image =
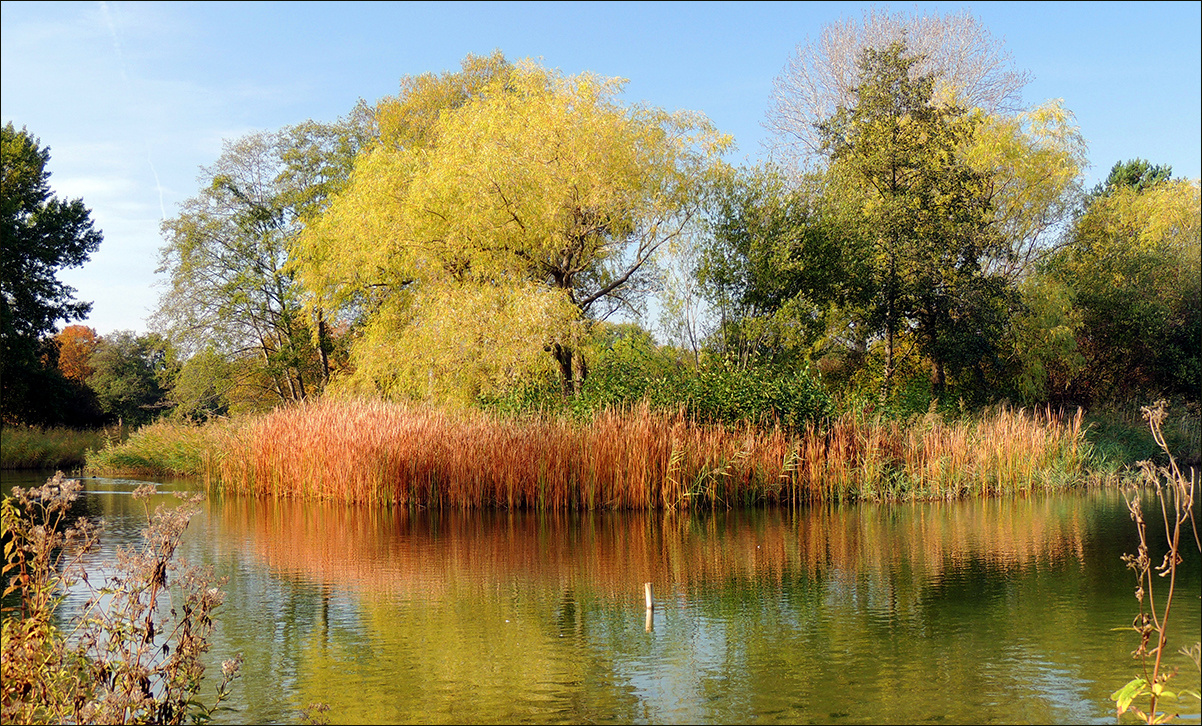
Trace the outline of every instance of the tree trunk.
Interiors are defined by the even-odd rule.
[[[940,359],[933,357],[931,363],[931,375],[932,393],[933,397],[938,398],[942,397],[946,386],[946,382],[943,362]]]
[[[895,368],[895,341],[896,319],[896,261],[892,253],[890,255],[890,266],[889,275],[886,287],[886,346],[885,355],[884,378],[881,395],[881,404],[883,405],[887,403],[891,393],[892,380]]]
[[[933,305],[928,308],[927,313],[924,317],[923,324],[926,329],[926,335],[931,364],[930,377],[933,397],[938,398],[942,397],[946,386],[945,368],[939,346],[939,327],[938,323],[940,319],[937,306]]]
[[[579,391],[581,386],[588,376],[588,366],[583,354],[569,347],[556,343],[547,348],[556,360],[560,368],[562,392],[565,398],[575,396]]]
[[[552,353],[560,367],[562,392],[565,398],[574,396],[576,392],[575,380],[574,379],[573,352],[572,348],[556,343],[552,347]]]
[[[321,363],[321,386],[322,388],[329,383],[330,369],[326,326],[324,321],[324,317],[320,309],[317,309],[317,316],[318,349]]]

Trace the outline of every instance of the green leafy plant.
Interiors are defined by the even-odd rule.
[[[1178,466],[1164,438],[1162,427],[1166,414],[1166,404],[1163,400],[1142,410],[1158,446],[1168,455],[1168,466],[1158,466],[1149,461],[1140,462],[1144,481],[1155,489],[1160,505],[1168,548],[1160,564],[1154,566],[1148,543],[1147,528],[1137,491],[1128,501],[1128,508],[1137,527],[1140,543],[1136,553],[1124,555],[1123,560],[1136,575],[1137,582],[1135,594],[1141,608],[1130,629],[1139,634],[1141,640],[1132,655],[1139,660],[1141,674],[1110,695],[1120,716],[1129,710],[1148,724],[1166,723],[1177,715],[1157,709],[1167,702],[1172,703],[1187,695],[1200,699],[1199,694],[1191,691],[1172,692],[1167,686],[1176,671],[1167,667],[1164,658],[1179,564],[1183,561],[1181,555],[1181,537],[1187,525],[1193,532],[1196,545],[1202,551],[1193,514],[1193,500],[1196,474],[1192,469],[1188,480]],[[1168,591],[1159,606],[1154,592],[1154,574],[1168,581]],[[1181,648],[1182,652],[1198,663],[1202,644],[1196,644],[1191,648]],[[1148,698],[1146,711],[1134,704]]]

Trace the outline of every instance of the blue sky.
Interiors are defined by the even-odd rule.
[[[774,81],[798,45],[838,18],[861,16],[870,3],[249,3],[3,2],[0,26],[0,121],[26,127],[51,149],[51,185],[60,196],[82,197],[106,239],[87,265],[60,276],[95,306],[87,322],[103,335],[122,328],[143,331],[160,292],[155,286],[160,220],[198,190],[197,170],[218,158],[222,141],[256,130],[272,130],[311,118],[328,122],[348,112],[360,97],[370,102],[395,92],[401,76],[457,68],[464,55],[501,49],[511,59],[534,57],[569,74],[585,71],[627,78],[626,101],[702,112],[739,144],[730,161],[761,159],[764,120]],[[1171,166],[1178,177],[1201,176],[1202,3],[1103,3],[878,3],[876,7],[906,11],[973,12],[1012,55],[1016,66],[1034,75],[1023,100],[1064,99],[1089,143],[1088,185],[1104,178],[1113,162],[1136,157]]]

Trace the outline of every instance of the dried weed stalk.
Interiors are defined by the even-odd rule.
[[[212,706],[197,699],[206,670],[200,658],[209,650],[213,611],[222,603],[221,582],[208,567],[195,567],[174,556],[200,497],[187,498],[185,507],[147,509],[148,523],[141,546],[119,549],[116,572],[98,586],[89,581],[82,557],[96,548],[102,526],[81,518],[69,523],[70,508],[82,488],[78,480],[67,480],[60,472],[39,489],[16,489],[3,503],[5,597],[16,594],[18,603],[8,607],[3,624],[3,680],[0,699],[4,723],[158,723],[207,722],[227,698],[241,665],[241,655],[223,663],[222,677]],[[90,596],[82,612],[60,630],[55,616],[69,588],[82,584]],[[134,496],[145,501],[156,492],[151,484],[136,489]]]
[[[1135,595],[1141,607],[1131,627],[1141,638],[1133,654],[1140,662],[1141,674],[1111,695],[1119,716],[1130,710],[1147,724],[1165,723],[1177,715],[1157,710],[1166,702],[1176,702],[1183,694],[1199,698],[1199,694],[1191,692],[1175,693],[1165,687],[1177,670],[1167,668],[1163,660],[1167,641],[1178,566],[1183,560],[1180,553],[1182,531],[1188,525],[1192,531],[1196,546],[1202,551],[1193,511],[1196,471],[1191,469],[1188,480],[1178,466],[1164,439],[1162,426],[1166,413],[1166,403],[1162,399],[1153,406],[1142,409],[1156,442],[1168,456],[1168,466],[1159,466],[1149,461],[1140,462],[1144,483],[1155,488],[1159,502],[1168,550],[1159,564],[1154,566],[1148,543],[1147,523],[1142,512],[1138,491],[1133,493],[1127,503],[1132,518],[1136,523],[1140,542],[1136,553],[1124,555],[1123,560],[1137,576]],[[1167,581],[1167,592],[1158,606],[1153,574]],[[1179,649],[1198,664],[1202,643]],[[1146,712],[1135,706],[1135,701],[1146,696],[1149,700]]]

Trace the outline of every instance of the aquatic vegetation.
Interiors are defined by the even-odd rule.
[[[123,440],[129,432],[125,427],[115,426],[103,429],[82,430],[60,427],[31,427],[6,425],[0,428],[0,469],[76,469],[84,466],[86,451],[102,449],[107,443]]]
[[[226,447],[226,438],[236,435],[237,423],[231,419],[219,418],[200,425],[189,422],[163,419],[137,429],[122,443],[111,442],[103,448],[88,453],[86,469],[113,475],[150,475],[171,474],[199,476],[205,472],[207,458]]]
[[[246,495],[405,506],[526,508],[544,510],[587,509],[679,509],[813,501],[937,499],[1024,492],[1075,485],[1086,476],[1089,447],[1083,436],[1080,412],[1071,416],[1048,410],[1033,412],[1003,408],[949,422],[935,413],[900,422],[857,412],[847,413],[821,426],[811,423],[802,429],[697,422],[682,412],[657,411],[645,405],[607,409],[583,420],[569,416],[502,416],[476,411],[456,411],[363,400],[325,400],[282,408],[237,422],[221,421],[198,427],[161,423],[135,433],[125,445],[108,448],[89,460],[89,470],[108,473],[141,461],[176,473],[200,475],[213,490]]]

